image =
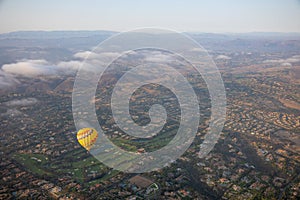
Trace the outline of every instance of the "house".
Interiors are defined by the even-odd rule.
[[[129,180],[130,184],[136,185],[137,187],[142,188],[146,188],[150,186],[152,183],[153,185],[153,181],[150,180],[146,178],[139,175],[137,175],[135,176],[130,179]]]

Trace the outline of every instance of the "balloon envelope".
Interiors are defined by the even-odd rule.
[[[89,151],[94,144],[95,144],[98,137],[98,134],[96,130],[92,128],[82,128],[84,129],[80,129],[77,134],[77,139],[80,144],[87,150]]]

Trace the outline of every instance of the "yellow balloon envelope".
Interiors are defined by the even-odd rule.
[[[80,129],[77,134],[77,139],[80,144],[87,150],[89,151],[94,144],[95,144],[98,137],[98,134],[96,130],[92,128],[82,128],[84,129]]]

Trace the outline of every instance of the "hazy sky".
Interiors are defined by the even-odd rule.
[[[179,31],[222,32],[300,32],[300,0],[104,0],[50,0],[46,1],[38,0],[0,0],[0,33],[23,30],[105,30],[124,31],[141,27],[158,27],[172,29]]]

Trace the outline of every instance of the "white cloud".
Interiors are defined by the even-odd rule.
[[[83,52],[79,52],[75,54],[74,55],[75,58],[86,59],[93,60],[97,59],[101,59],[116,58],[121,55],[120,53],[116,52],[105,52],[97,53],[89,51],[85,51]]]
[[[90,71],[103,70],[109,64],[114,60],[121,56],[121,53],[117,52],[98,52],[85,51],[74,54],[74,56],[77,60],[64,61],[54,64],[49,62],[45,60],[22,60],[15,63],[8,64],[2,65],[2,71],[0,71],[0,87],[9,86],[19,83],[17,79],[13,75],[29,77],[34,77],[52,75],[68,75],[73,74],[82,66],[84,67],[83,70]],[[171,62],[175,60],[175,56],[164,54],[160,52],[147,52],[144,56],[145,61],[152,62],[158,62],[162,63]],[[134,51],[126,53],[132,54],[136,53]],[[126,54],[123,55],[126,57]]]
[[[2,66],[2,70],[5,72],[13,74],[26,76],[28,77],[32,77],[40,75],[54,74],[53,67],[47,61],[43,60],[25,60],[19,62],[10,64],[6,64]]]
[[[80,61],[63,61],[65,62],[61,62],[57,64],[57,70],[66,74],[68,74],[72,73],[77,70],[82,66],[82,62]]]
[[[96,73],[98,69],[99,70],[101,71],[103,70],[113,61],[118,58],[121,54],[117,52],[101,52],[97,53],[89,51],[85,51],[83,52],[79,52],[75,54],[74,55],[75,58],[81,59],[82,64],[79,66],[84,68],[81,69],[88,71],[92,71]]]
[[[286,61],[283,59],[279,59],[277,60],[264,60],[263,63],[274,63],[272,64],[278,63],[282,63]]]
[[[165,63],[169,62],[176,61],[176,57],[174,55],[164,54],[160,52],[150,52],[145,54],[144,53],[145,57],[144,60],[150,62],[161,63]]]
[[[283,62],[285,63],[281,63],[281,66],[290,67],[292,67],[292,64],[287,62]]]
[[[18,110],[14,108],[10,109],[9,108],[6,112],[6,113],[1,114],[1,116],[8,116],[15,117],[21,115],[23,115],[21,114],[23,113]]]
[[[193,48],[189,51],[194,52],[208,52],[203,48]]]
[[[3,89],[8,88],[17,84],[19,84],[19,81],[10,74],[6,73],[1,70],[0,71],[0,89]]]
[[[300,55],[296,56],[294,56],[285,60],[285,62],[291,63],[295,63],[300,62]]]
[[[0,114],[0,116],[9,116],[13,117],[18,116],[23,114],[23,113],[19,111],[16,107],[25,106],[32,106],[38,103],[39,101],[35,98],[24,98],[22,99],[17,99],[1,103],[0,104],[7,106],[7,111],[4,113]]]
[[[224,55],[220,55],[215,58],[218,60],[230,60],[231,58],[231,57]]]
[[[218,60],[230,60],[231,58],[231,57],[224,55],[219,55],[215,58]]]
[[[72,74],[82,65],[82,61],[66,61],[60,62],[57,64],[52,64],[44,60],[24,60],[16,63],[6,64],[2,66],[2,70],[6,73],[28,77],[34,77],[44,75],[61,75]]]
[[[99,68],[105,64],[112,59],[116,58],[121,54],[114,52],[105,52],[97,54],[97,53],[87,51],[83,52],[75,53],[74,57],[81,60],[76,60],[64,61],[54,64],[42,59],[36,60],[22,60],[15,63],[5,64],[2,67],[2,71],[0,68],[0,89],[7,88],[20,83],[14,76],[34,77],[52,75],[68,75],[73,74],[84,64],[85,70],[93,71]],[[89,56],[89,60],[83,60],[88,56]]]
[[[96,57],[97,55],[97,54],[90,51],[82,51],[84,52],[79,52],[75,54],[74,55],[75,58],[86,59],[89,57],[90,58]]]
[[[4,105],[12,107],[19,106],[27,106],[36,104],[39,101],[35,98],[23,98],[25,99],[14,100],[8,101],[3,103]]]
[[[285,59],[277,59],[269,60],[265,60],[264,63],[271,64],[280,64],[286,66],[292,66],[293,63],[297,63],[300,62],[300,55],[296,55],[289,58]]]

